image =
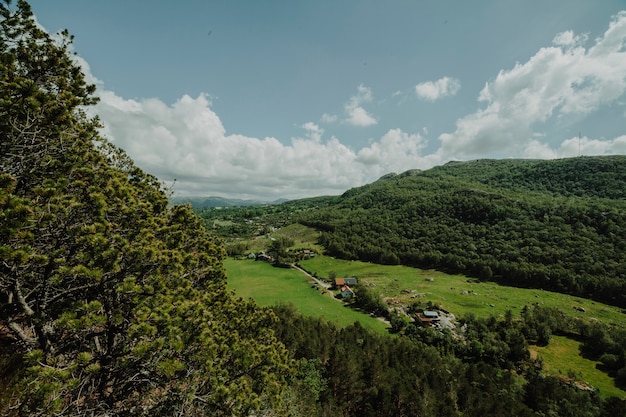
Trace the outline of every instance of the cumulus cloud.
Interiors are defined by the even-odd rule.
[[[325,113],[324,113],[321,118],[321,121],[325,123],[333,123],[337,121],[338,120],[338,116],[336,115]]]
[[[415,87],[416,94],[422,99],[430,101],[435,101],[444,97],[456,95],[461,86],[460,80],[446,76],[436,81],[429,81],[418,84]]]
[[[370,144],[370,146],[362,148],[357,154],[356,161],[362,164],[371,172],[378,177],[391,172],[401,173],[409,169],[422,168],[428,168],[441,162],[436,154],[424,155],[422,152],[425,148],[427,144],[425,139],[419,134],[409,134],[399,129],[390,129],[381,139]]]
[[[549,138],[535,132],[537,124],[571,116],[582,117],[607,105],[619,102],[626,90],[626,11],[614,17],[607,31],[586,49],[587,36],[568,31],[556,35],[551,46],[541,49],[525,63],[518,63],[512,69],[500,71],[495,79],[486,83],[477,99],[484,107],[457,120],[455,131],[439,135],[441,148],[427,153],[426,128],[421,133],[410,133],[390,127],[382,137],[371,139],[368,145],[354,150],[313,122],[302,123],[302,135],[286,140],[272,137],[258,138],[229,132],[213,109],[210,96],[203,94],[193,97],[186,95],[170,105],[158,99],[129,100],[105,89],[101,82],[92,76],[87,63],[79,59],[89,80],[99,85],[100,103],[89,111],[99,115],[103,125],[103,134],[115,144],[126,150],[140,167],[166,183],[176,180],[175,195],[218,195],[228,197],[272,199],[343,193],[346,189],[370,182],[385,174],[417,168],[426,169],[453,159],[471,159],[475,157],[501,157],[556,158],[572,156],[626,153],[626,135],[612,139],[568,138],[554,144],[548,143]],[[374,100],[371,89],[359,84],[356,93],[344,106],[342,115],[323,114],[320,123],[342,123],[357,126],[372,126],[378,121],[363,108]],[[415,92],[427,101],[458,93],[460,82],[445,76],[441,80],[417,85]]]
[[[587,50],[583,45],[587,35],[576,35],[570,31],[557,34],[553,41],[553,46],[542,48],[525,63],[518,63],[509,71],[502,70],[493,81],[486,83],[479,96],[479,102],[486,102],[486,107],[457,120],[455,132],[440,135],[441,147],[439,153],[443,159],[457,158],[464,159],[479,156],[511,154],[520,154],[528,146],[527,139],[533,136],[533,125],[574,115],[582,117],[620,98],[626,90],[626,12],[620,12],[612,20],[607,31]],[[540,148],[549,149],[546,144],[540,147],[538,142],[532,148],[541,154]]]
[[[523,155],[526,158],[549,159],[573,157],[583,155],[589,156],[619,154],[626,154],[626,134],[610,140],[600,139],[594,139],[586,137],[574,137],[566,139],[557,146],[553,148],[549,144],[534,140],[530,141],[524,150]]]
[[[362,104],[367,103],[372,101],[372,96],[371,89],[361,84],[358,86],[356,95],[350,98],[344,107],[346,114],[346,122],[351,125],[365,127],[377,124],[377,120],[362,107]]]
[[[157,99],[127,100],[109,91],[101,91],[101,102],[92,110],[99,115],[104,125],[103,134],[112,142],[126,151],[141,168],[170,184],[176,179],[174,190],[175,195],[219,195],[228,197],[273,199],[278,198],[296,198],[314,195],[339,194],[354,186],[370,182],[390,171],[399,172],[427,164],[418,154],[426,142],[418,135],[410,135],[398,129],[391,130],[380,139],[357,153],[343,144],[335,137],[324,139],[325,130],[311,121],[302,125],[303,135],[292,139],[288,145],[270,136],[263,139],[228,133],[217,114],[211,109],[209,96],[201,95],[195,98],[185,95],[170,106]]]

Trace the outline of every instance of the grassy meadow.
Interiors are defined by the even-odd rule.
[[[229,257],[224,263],[227,271],[229,287],[233,289],[239,297],[246,299],[251,298],[258,304],[262,306],[270,306],[282,303],[291,304],[300,312],[305,315],[315,317],[321,316],[342,326],[346,326],[358,321],[364,327],[369,328],[379,333],[387,333],[388,326],[377,319],[344,306],[342,302],[333,298],[329,293],[323,294],[321,290],[312,288],[312,282],[302,273],[293,269],[276,268],[265,262],[259,262],[248,260],[235,260]]]
[[[612,378],[597,368],[597,366],[600,362],[594,361],[584,358],[578,354],[581,343],[566,337],[560,336],[553,336],[546,347],[531,346],[531,353],[543,359],[544,365],[543,371],[550,375],[559,375],[575,381],[582,381],[600,391],[601,397],[606,397],[613,396],[622,398],[626,398],[626,392],[616,387]]]
[[[517,288],[502,286],[494,282],[484,282],[461,275],[452,275],[432,270],[424,270],[403,266],[390,266],[354,261],[339,260],[331,257],[320,256],[301,262],[301,266],[310,273],[316,273],[319,278],[327,278],[332,271],[339,277],[356,277],[361,285],[367,285],[379,294],[391,305],[409,305],[416,302],[426,303],[430,301],[459,317],[471,312],[478,317],[503,316],[508,309],[517,315],[524,306],[536,303],[546,306],[558,308],[573,316],[593,318],[624,327],[626,323],[626,315],[619,308],[576,297],[541,290]]]
[[[302,268],[321,279],[327,279],[332,274],[338,277],[356,277],[361,285],[366,285],[381,296],[390,306],[408,305],[418,302],[426,305],[429,301],[452,313],[459,318],[471,312],[477,317],[503,316],[510,309],[517,316],[525,306],[535,304],[558,308],[571,316],[594,319],[626,328],[626,315],[619,308],[576,297],[535,289],[525,289],[502,286],[494,282],[484,282],[461,275],[448,274],[433,270],[424,270],[403,266],[392,266],[341,260],[326,256],[318,256],[299,262]],[[312,282],[298,270],[275,268],[266,263],[228,258],[224,263],[227,271],[229,286],[242,298],[253,298],[259,305],[268,306],[291,302],[302,314],[315,317],[321,316],[343,327],[358,321],[364,326],[382,334],[388,333],[388,326],[379,320],[344,306],[341,302],[312,287]],[[545,372],[584,382],[599,390],[602,397],[611,396],[626,398],[626,392],[616,387],[611,377],[596,368],[597,363],[582,357],[579,350],[580,342],[560,336],[554,336],[547,347],[531,347],[531,352],[543,359]],[[308,247],[322,253],[323,249],[315,245],[317,232],[300,225],[290,225],[272,236],[286,236],[294,240],[293,248]],[[261,250],[269,244],[270,239],[266,236],[249,241],[250,250]]]

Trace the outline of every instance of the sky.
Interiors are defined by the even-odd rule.
[[[154,0],[30,0],[37,21],[51,34],[67,28],[75,38],[73,47],[89,80],[96,85],[100,103],[88,111],[101,118],[103,136],[126,151],[139,167],[160,179],[177,196],[215,196],[269,201],[339,194],[353,187],[373,182],[387,173],[429,168],[449,162],[489,158],[526,158],[549,159],[593,155],[626,154],[626,0],[480,0],[341,0],[290,1],[286,0],[182,0],[177,2]]]

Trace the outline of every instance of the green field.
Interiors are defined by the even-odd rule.
[[[459,317],[472,312],[476,317],[503,316],[508,309],[517,315],[525,305],[537,304],[558,308],[570,315],[590,319],[596,319],[622,327],[626,327],[626,315],[618,308],[584,299],[546,291],[507,287],[491,282],[483,282],[460,275],[453,275],[431,270],[423,270],[402,266],[389,266],[353,261],[346,261],[324,256],[320,256],[300,262],[304,269],[322,279],[327,279],[332,272],[338,277],[356,277],[361,285],[366,285],[381,296],[390,306],[432,302]],[[312,287],[306,276],[296,270],[276,268],[264,262],[227,260],[224,264],[227,270],[229,286],[242,298],[252,298],[262,306],[291,303],[303,314],[315,317],[321,316],[344,327],[356,321],[380,333],[387,333],[387,326],[380,321],[346,307],[340,302]],[[599,390],[602,397],[613,396],[625,398],[626,392],[616,387],[611,377],[596,368],[597,362],[580,357],[579,342],[563,337],[554,336],[547,347],[532,347],[532,351],[543,358],[546,373],[567,377],[573,375],[575,380],[582,381]]]
[[[416,302],[424,303],[431,301],[459,317],[471,312],[478,317],[503,316],[508,309],[518,315],[523,307],[536,303],[545,306],[558,308],[573,316],[596,319],[626,328],[626,316],[619,308],[606,305],[581,298],[541,290],[506,287],[493,282],[483,282],[461,275],[452,275],[432,270],[424,270],[403,266],[390,266],[354,261],[348,261],[322,256],[300,262],[303,268],[321,278],[327,278],[332,271],[339,277],[349,276],[356,277],[361,285],[366,285],[378,293],[391,305],[409,305]]]
[[[580,346],[580,342],[561,336],[553,336],[547,346],[543,347],[531,346],[531,352],[543,359],[544,365],[544,372],[551,375],[559,375],[570,378],[576,381],[582,381],[599,390],[601,396],[606,397],[613,396],[622,398],[626,398],[626,392],[616,387],[612,378],[605,373],[597,369],[598,362],[583,358],[579,353]]]
[[[312,288],[312,284],[303,273],[293,269],[276,268],[265,262],[259,262],[247,260],[236,260],[229,258],[223,262],[227,271],[229,287],[235,290],[237,295],[245,299],[252,298],[261,306],[270,306],[282,303],[291,304],[304,315],[316,317],[321,316],[342,326],[346,326],[358,321],[364,327],[372,329],[379,333],[387,333],[387,325],[379,320],[345,306],[342,302],[335,299],[329,294],[323,294],[320,290]]]

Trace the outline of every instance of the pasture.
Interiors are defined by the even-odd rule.
[[[313,288],[313,282],[301,272],[294,269],[276,268],[267,263],[248,260],[235,260],[228,257],[224,262],[228,277],[228,286],[235,291],[236,295],[245,299],[251,298],[261,306],[273,306],[281,303],[292,304],[302,314],[314,317],[321,317],[345,327],[358,321],[362,326],[386,335],[388,326],[379,320],[345,306],[342,302],[333,298],[329,293],[325,294],[319,289]]]
[[[585,299],[542,290],[518,288],[503,286],[493,282],[484,282],[461,275],[454,275],[432,270],[424,270],[403,266],[395,266],[381,265],[356,261],[348,261],[322,256],[303,261],[299,264],[310,273],[315,273],[320,278],[327,278],[332,272],[338,277],[356,277],[361,285],[366,285],[381,296],[391,306],[418,303],[425,304],[429,301],[452,313],[457,317],[462,317],[468,313],[472,313],[477,317],[504,316],[507,310],[511,310],[515,317],[525,306],[535,304],[558,308],[570,315],[585,318],[593,318],[622,327],[626,327],[626,315],[619,308],[606,305]]]
[[[483,282],[461,275],[454,275],[432,270],[423,270],[402,266],[387,266],[355,261],[346,261],[324,256],[320,256],[300,262],[300,266],[320,279],[328,279],[331,274],[337,277],[356,277],[361,285],[366,285],[381,296],[390,307],[419,303],[424,306],[430,301],[460,318],[469,313],[479,317],[502,316],[510,309],[516,317],[526,305],[538,304],[557,308],[572,316],[599,320],[622,327],[626,326],[626,316],[619,308],[576,297],[541,290],[506,287],[493,282]],[[235,290],[239,297],[254,299],[260,306],[269,306],[281,303],[291,303],[303,314],[314,317],[321,316],[344,327],[358,321],[364,326],[382,334],[388,333],[388,326],[381,321],[347,307],[319,289],[312,288],[312,282],[298,270],[275,268],[264,262],[228,259],[224,262],[227,271],[229,287]],[[599,390],[601,397],[615,396],[625,398],[626,392],[616,387],[611,377],[596,368],[597,362],[583,358],[579,351],[580,342],[560,336],[553,336],[548,346],[542,347],[531,346],[531,352],[543,359],[545,372],[552,375],[559,375],[575,381],[582,381]]]
[[[571,339],[563,336],[553,336],[548,345],[543,347],[533,346],[530,349],[532,355],[536,357],[540,357],[544,363],[543,371],[550,375],[558,375],[564,377],[572,381],[581,381],[597,389],[602,397],[606,397],[613,396],[621,398],[626,398],[626,392],[616,387],[612,378],[597,368],[600,362],[590,360],[584,358],[579,354],[580,348],[580,342]]]

